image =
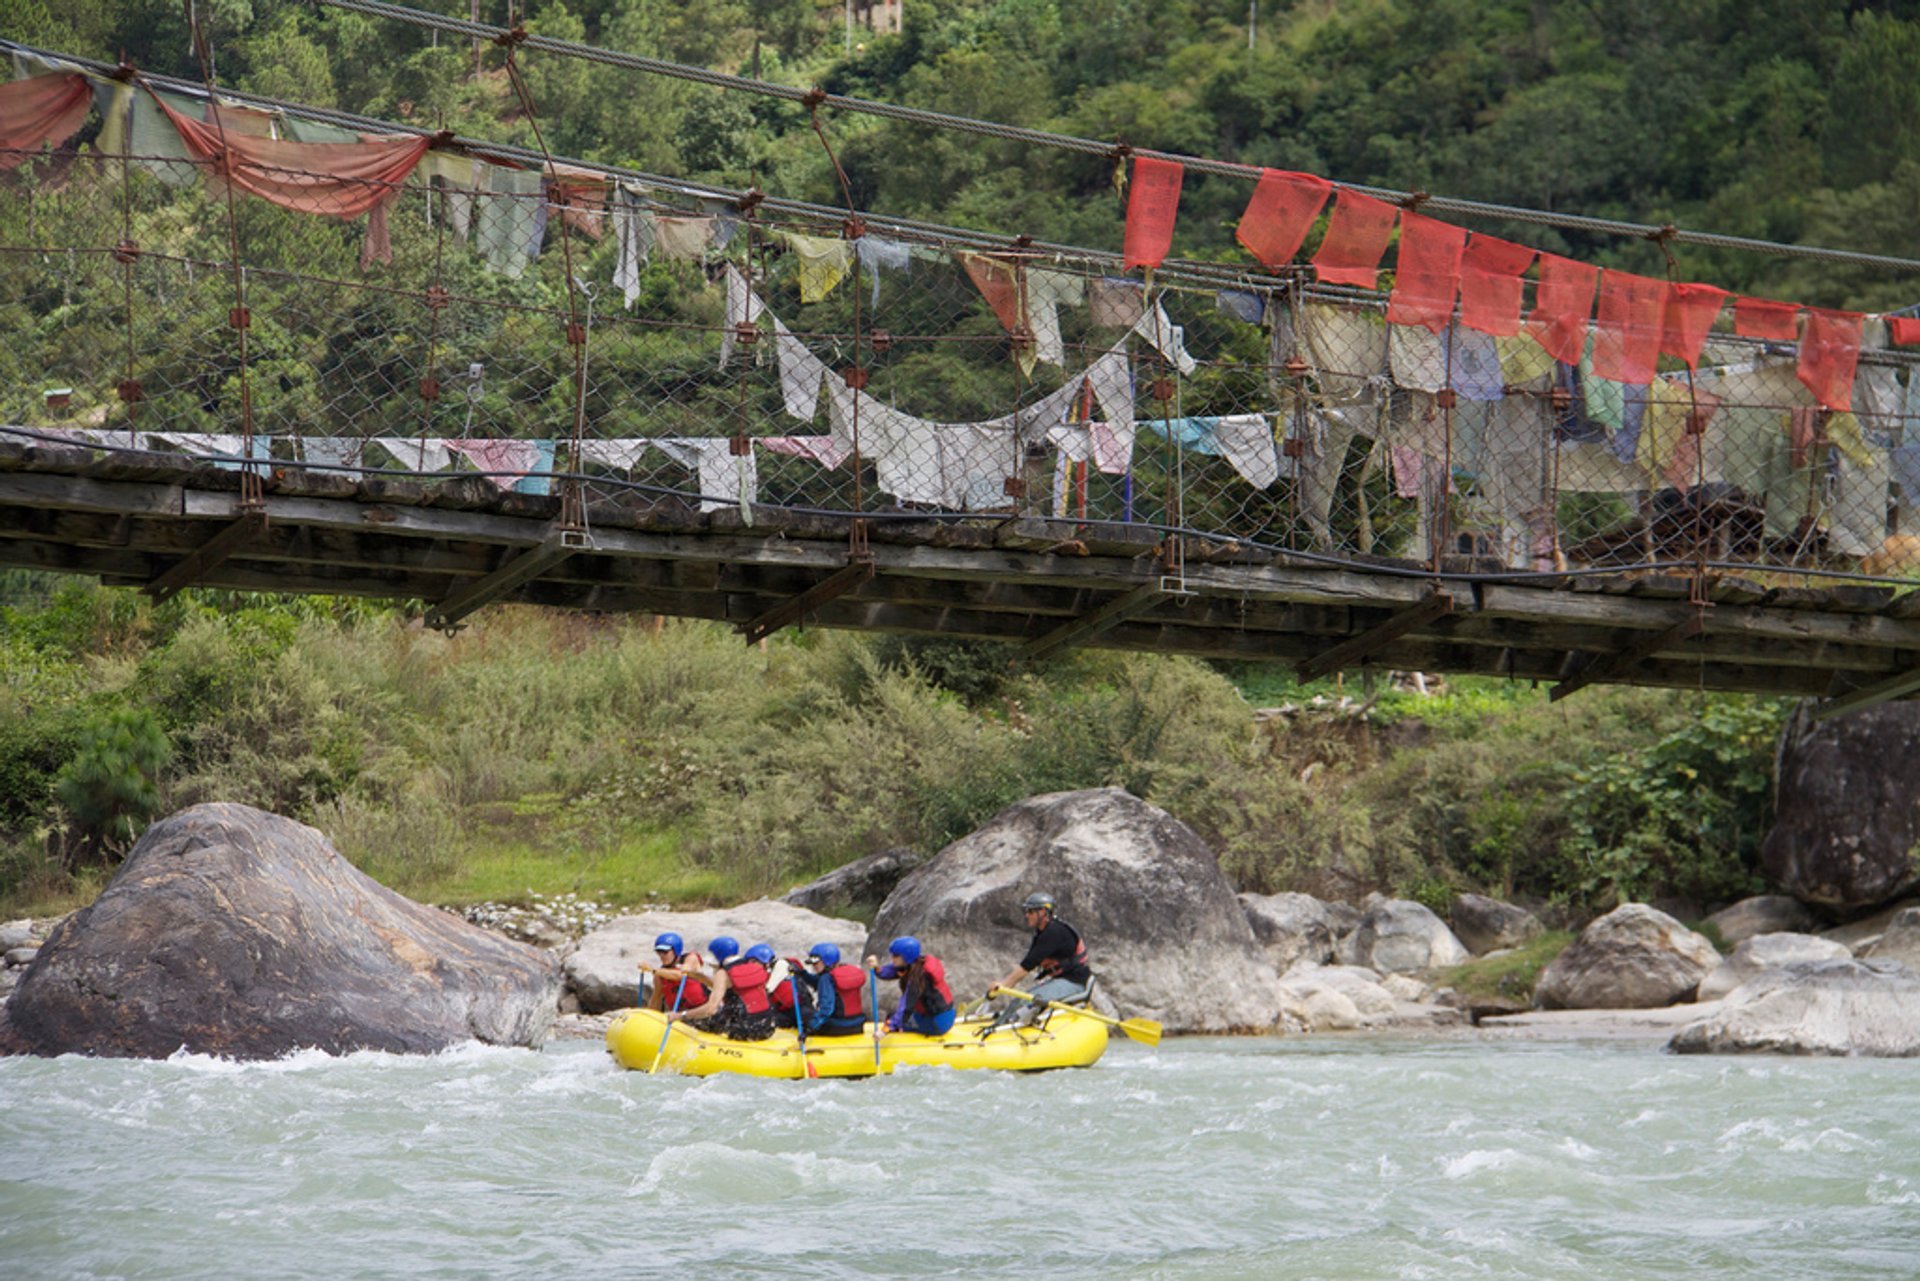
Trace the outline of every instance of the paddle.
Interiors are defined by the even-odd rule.
[[[794,1005],[795,1025],[804,1077],[818,1077],[817,1068],[806,1059],[806,1033],[804,1016],[802,1011],[797,976],[790,976],[789,981],[791,986]]]
[[[684,975],[678,984],[672,1008],[669,1012],[665,1028],[654,1058],[649,1066],[648,1073],[653,1075],[664,1054],[664,1050],[673,1029],[672,1016],[678,1012],[687,985]]]
[[[874,1032],[874,1060],[876,1075],[881,1070],[881,1039],[882,1029],[877,1000],[877,969],[869,967],[869,1004]]]
[[[1047,1008],[1088,1018],[1118,1028],[1133,1041],[1149,1045],[1157,1045],[1162,1037],[1162,1025],[1156,1021],[1144,1019],[1117,1020],[1097,1013],[1085,1008],[1052,1001],[1041,1001]],[[1030,1002],[1038,1000],[1030,994],[1016,989],[997,987],[991,990],[990,995],[1016,997]]]

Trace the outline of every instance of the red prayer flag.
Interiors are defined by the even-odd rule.
[[[1159,266],[1169,250],[1183,178],[1183,167],[1180,163],[1144,155],[1135,157],[1126,216],[1124,239],[1124,269],[1143,267],[1151,269]]]
[[[1920,317],[1888,317],[1887,322],[1890,343],[1894,345],[1920,345]]]
[[[1533,248],[1476,233],[1468,240],[1462,261],[1460,294],[1461,322],[1465,327],[1496,336],[1511,337],[1519,333],[1523,291],[1523,276],[1537,254]]]
[[[956,256],[972,281],[984,297],[1005,329],[1010,333],[1023,327],[1024,317],[1020,297],[1019,278],[1014,265],[1002,259],[960,251]]]
[[[1662,335],[1668,284],[1663,280],[1610,270],[1603,272],[1597,307],[1592,367],[1596,376],[1631,385],[1647,385],[1654,376]]]
[[[1859,313],[1808,308],[1806,330],[1801,339],[1797,375],[1819,404],[1829,410],[1850,411],[1852,389],[1865,318]]]
[[[1548,253],[1541,253],[1535,306],[1530,314],[1527,329],[1544,350],[1562,364],[1577,365],[1583,353],[1599,272],[1599,268]]]
[[[1395,283],[1385,316],[1390,323],[1420,326],[1437,334],[1451,323],[1454,304],[1460,281],[1462,258],[1468,236],[1464,229],[1409,211],[1401,216],[1401,236],[1395,272]]]
[[[214,125],[183,116],[156,94],[155,98],[191,154],[214,162],[217,175],[281,207],[326,216],[351,219],[396,196],[396,186],[405,180],[432,144],[430,135],[363,135],[359,143],[300,143],[246,135],[229,130],[224,134]]]
[[[1388,244],[1399,211],[1397,207],[1349,188],[1339,189],[1324,238],[1313,260],[1320,281],[1372,288],[1376,286],[1378,263]]]
[[[1265,169],[1261,175],[1237,229],[1236,238],[1257,259],[1270,268],[1281,266],[1295,256],[1333,188],[1328,180],[1311,174]]]
[[[1699,353],[1714,322],[1721,310],[1728,292],[1713,286],[1696,283],[1676,283],[1668,287],[1660,352],[1681,360],[1690,368],[1697,368]]]
[[[0,83],[0,170],[13,169],[26,161],[46,143],[60,144],[80,129],[92,102],[92,91],[85,75],[56,73]]]
[[[1797,338],[1796,317],[1799,307],[1795,304],[1745,297],[1739,297],[1735,304],[1735,332],[1741,336],[1758,339],[1782,341],[1793,341]]]

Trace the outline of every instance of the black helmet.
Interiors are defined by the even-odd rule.
[[[1051,914],[1056,911],[1056,902],[1052,895],[1043,891],[1037,891],[1027,896],[1022,905],[1023,912],[1039,910],[1044,910]]]

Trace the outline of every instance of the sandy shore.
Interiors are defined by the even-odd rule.
[[[1667,1040],[1681,1027],[1719,1011],[1723,1002],[1712,1001],[1657,1009],[1532,1011],[1521,1014],[1483,1018],[1477,1031],[1497,1039],[1562,1040],[1566,1039]]]

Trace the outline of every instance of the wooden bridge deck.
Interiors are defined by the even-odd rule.
[[[1882,587],[1776,588],[1730,575],[1711,580],[1707,609],[1693,605],[1689,579],[1621,572],[1503,580],[1485,563],[1450,562],[1438,578],[1412,562],[1321,564],[1288,554],[1183,538],[1185,575],[1167,576],[1155,531],[1032,518],[876,518],[870,523],[871,567],[848,564],[848,520],[756,506],[750,526],[736,509],[702,514],[676,498],[595,489],[584,538],[556,530],[557,498],[498,492],[480,477],[433,483],[277,468],[258,515],[239,510],[240,474],[167,454],[118,454],[0,437],[0,565],[80,573],[165,596],[187,585],[425,600],[432,622],[450,623],[493,600],[584,610],[636,611],[730,622],[752,637],[791,624],[1017,642],[1030,657],[1073,644],[1297,665],[1308,675],[1365,668],[1484,674],[1554,683],[1559,693],[1601,682],[1826,698],[1831,712],[1920,691],[1920,594]]]

